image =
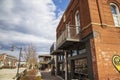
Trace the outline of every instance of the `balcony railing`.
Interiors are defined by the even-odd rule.
[[[54,42],[50,48],[50,53],[56,50],[56,43]]]
[[[57,40],[56,47],[59,48],[62,44],[63,46],[63,43],[67,42],[65,41],[74,42],[79,42],[79,36],[76,32],[76,28],[74,27],[66,27],[66,28],[61,34],[58,38]]]
[[[62,54],[63,52],[63,50],[56,49],[56,43],[54,42],[50,48],[50,53],[51,55]]]

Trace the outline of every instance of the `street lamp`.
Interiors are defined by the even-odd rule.
[[[20,48],[13,45],[11,47],[11,51],[14,51],[14,48],[16,48],[20,50],[19,56],[18,67],[16,75],[17,77],[19,75],[19,71],[21,58],[22,47],[20,47]]]

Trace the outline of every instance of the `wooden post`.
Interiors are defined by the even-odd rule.
[[[68,74],[67,71],[68,73],[67,61],[67,54],[66,50],[64,51],[65,57],[65,80],[68,80]]]
[[[58,55],[56,55],[55,62],[56,72],[56,76],[58,73]]]

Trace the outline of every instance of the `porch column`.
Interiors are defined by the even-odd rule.
[[[71,60],[71,65],[70,63],[71,69],[71,74],[70,72],[71,76],[71,79],[73,79],[74,75],[74,68],[75,70],[74,66],[75,68],[74,60]]]
[[[65,49],[64,53],[65,55],[65,80],[68,80],[68,73],[67,60],[67,51]]]
[[[56,69],[56,75],[58,75],[58,55],[56,55],[55,63]]]
[[[97,76],[93,76],[98,74],[96,73],[97,71],[96,63],[95,59],[96,57],[94,49],[94,44],[93,39],[91,39],[87,41],[86,44],[87,53],[88,65],[88,78],[91,80],[98,80]]]

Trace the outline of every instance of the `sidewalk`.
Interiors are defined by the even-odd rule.
[[[56,76],[51,76],[50,72],[46,71],[40,71],[42,76],[42,80],[63,80],[61,79]]]
[[[0,80],[14,80],[13,77],[15,77],[15,76],[17,72],[17,68],[13,69],[0,69]],[[19,71],[20,72],[24,71],[26,69],[24,68],[20,68]]]

